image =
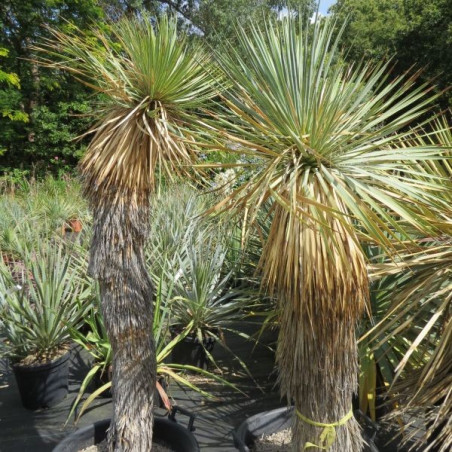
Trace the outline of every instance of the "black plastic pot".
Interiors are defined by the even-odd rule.
[[[210,360],[206,352],[212,353],[215,343],[215,339],[211,337],[204,338],[202,345],[199,341],[197,337],[188,336],[175,345],[172,351],[172,362],[179,364],[186,364],[198,367],[205,370],[207,369],[210,362]]]
[[[35,410],[41,408],[46,408],[54,406],[64,399],[68,392],[69,361],[70,355],[70,351],[61,357],[50,363],[35,365],[28,365],[16,364],[12,366],[23,405],[26,409]]]
[[[293,409],[284,407],[273,410],[260,413],[253,416],[244,421],[233,434],[234,446],[241,452],[249,452],[257,438],[270,435],[277,432],[292,427]],[[368,443],[365,447],[363,452],[379,452],[370,436],[364,429],[363,434],[364,439]]]
[[[169,446],[175,452],[199,452],[199,446],[195,437],[189,429],[193,429],[193,417],[191,417],[188,429],[184,427],[172,419],[154,417],[153,442],[162,442]],[[52,452],[76,452],[93,445],[101,443],[106,437],[108,428],[110,424],[110,419],[106,419],[84,427],[76,431],[67,437],[54,448]]]

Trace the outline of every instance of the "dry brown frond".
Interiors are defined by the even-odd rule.
[[[264,283],[280,302],[280,333],[277,350],[277,360],[280,368],[279,381],[282,393],[289,402],[293,399],[298,410],[304,414],[310,413],[312,420],[326,423],[339,421],[350,409],[350,398],[343,397],[342,392],[350,395],[357,390],[358,363],[356,350],[355,325],[362,314],[368,300],[368,282],[365,258],[345,217],[339,215],[346,210],[338,199],[333,200],[314,183],[311,187],[314,202],[298,204],[290,210],[279,204],[274,205],[274,215],[269,235],[260,262]],[[338,439],[330,450],[340,452],[337,447],[347,447],[341,450],[360,450],[360,437],[356,421],[352,418],[345,426],[337,427]],[[300,449],[306,441],[317,443],[322,429],[297,421],[296,437],[301,438]],[[318,205],[329,207],[320,213],[315,210]]]
[[[148,193],[153,190],[157,167],[170,178],[188,173],[187,165],[192,164],[194,157],[194,152],[180,137],[176,137],[167,125],[171,119],[163,107],[158,109],[155,117],[150,117],[143,106],[150,100],[145,98],[138,106],[133,109],[118,107],[113,108],[93,130],[95,134],[81,163],[82,174],[85,178],[85,191],[90,198],[99,194],[110,193],[110,200],[120,196],[122,192]]]
[[[449,452],[452,446],[452,319],[449,315],[448,321],[444,328],[444,333],[429,362],[422,368],[409,374],[405,379],[393,386],[392,391],[395,396],[390,402],[396,401],[399,408],[388,416],[388,421],[403,415],[423,419],[425,423],[411,428],[409,433],[402,437],[403,444],[414,440],[416,446],[422,445],[425,452]],[[449,310],[452,308],[449,300]],[[422,434],[418,435],[421,430]]]
[[[273,221],[260,263],[263,274],[264,283],[272,294],[276,292],[286,300],[290,300],[295,313],[305,316],[312,323],[314,318],[321,321],[318,316],[334,316],[348,322],[355,322],[362,313],[368,298],[368,283],[366,265],[364,257],[345,212],[345,208],[338,198],[332,199],[314,183],[311,186],[313,197],[305,201],[303,197],[286,194],[285,198],[297,203],[294,209],[288,209],[280,204],[275,204]],[[323,210],[319,213],[316,206],[322,206]],[[299,198],[304,200],[298,203]]]

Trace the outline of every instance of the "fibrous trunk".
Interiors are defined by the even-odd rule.
[[[262,264],[265,280],[273,290],[280,303],[280,331],[277,348],[278,377],[282,396],[295,405],[293,436],[293,450],[327,450],[331,452],[360,452],[363,446],[359,426],[351,414],[352,395],[357,392],[358,370],[357,346],[355,336],[356,322],[362,314],[368,291],[366,267],[363,255],[353,235],[353,229],[336,218],[324,216],[323,225],[276,206],[267,246],[277,251],[263,250],[266,261]]]
[[[152,284],[145,267],[144,250],[148,231],[149,217],[149,197],[146,193],[139,196],[134,193],[123,192],[121,196],[109,197],[107,193],[91,200],[94,217],[94,233],[91,246],[90,274],[99,281],[103,316],[113,354],[113,375],[112,382],[114,411],[109,431],[109,448],[117,452],[136,451],[134,452],[151,451],[153,419],[153,401],[156,382],[156,365],[152,326],[153,320],[153,310],[152,306],[153,292]]]
[[[281,331],[277,349],[277,359],[280,370],[279,380],[283,395],[294,401],[296,410],[308,419],[318,423],[333,424],[345,417],[351,410],[352,396],[357,390],[358,366],[354,324],[342,323],[339,318],[331,322],[321,322],[325,331],[316,331],[303,324],[286,302],[281,319]],[[358,452],[362,450],[362,441],[359,426],[352,416],[341,426],[334,426],[336,438],[326,450],[330,452]],[[325,428],[313,425],[296,415],[294,419],[293,438],[293,451],[304,451],[306,444],[310,443],[324,447],[328,446],[328,441],[324,441],[321,436]],[[293,334],[282,333],[288,329],[292,330]],[[315,447],[311,450],[321,450]]]

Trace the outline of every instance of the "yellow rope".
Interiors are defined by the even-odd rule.
[[[308,424],[317,427],[324,427],[319,437],[320,441],[320,445],[315,444],[310,442],[306,442],[304,446],[303,450],[313,447],[324,450],[328,450],[334,442],[336,437],[336,432],[335,427],[341,426],[347,423],[349,419],[353,416],[353,412],[352,407],[349,412],[343,417],[338,421],[334,423],[323,423],[314,421],[308,418],[303,415],[297,410],[296,411],[297,416],[303,421]]]

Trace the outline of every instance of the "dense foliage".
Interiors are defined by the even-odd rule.
[[[289,7],[309,16],[315,8],[315,0],[227,0],[137,0],[94,1],[84,0],[35,0],[26,2],[7,0],[0,3],[0,153],[0,173],[19,174],[42,174],[48,172],[60,174],[74,168],[85,148],[88,139],[76,140],[79,135],[87,130],[91,120],[89,116],[95,98],[75,79],[58,71],[39,67],[31,61],[35,56],[31,47],[47,36],[45,24],[67,31],[75,25],[86,32],[94,22],[102,28],[108,27],[107,22],[143,9],[156,16],[167,10],[176,13],[194,38],[205,41],[214,48],[233,38],[236,23],[261,23],[270,15],[275,15]],[[395,56],[396,68],[394,74],[399,74],[412,66],[425,67],[423,79],[436,78],[437,90],[442,90],[451,85],[452,63],[452,6],[448,0],[383,0],[338,0],[332,10],[342,22],[347,16],[349,23],[341,43],[348,51],[348,59],[353,60],[369,57],[376,59]],[[440,108],[451,107],[452,97],[447,92],[438,101]]]
[[[348,51],[348,58],[353,61],[364,57],[379,60],[394,57],[395,71],[396,75],[409,69],[413,66],[418,69],[424,68],[422,76],[424,80],[434,79],[438,90],[444,90],[452,85],[452,3],[448,0],[337,0],[331,11],[336,14],[342,22],[346,17],[349,22],[343,41],[343,45]],[[452,106],[452,97],[450,93],[444,93],[439,102],[440,107],[445,108]]]
[[[270,14],[275,15],[287,2],[280,0],[220,0],[183,1],[179,0],[116,0],[112,1],[98,0],[34,0],[25,2],[18,0],[5,0],[0,3],[0,113],[2,117],[0,124],[0,173],[23,175],[66,172],[76,165],[88,142],[86,138],[80,141],[75,139],[87,130],[91,120],[89,114],[95,99],[84,87],[73,78],[59,71],[39,67],[32,60],[36,57],[32,47],[48,36],[47,25],[65,32],[73,30],[74,25],[83,31],[89,31],[92,24],[102,29],[108,29],[107,23],[118,20],[121,16],[134,14],[143,9],[156,16],[166,11],[175,12],[195,39],[201,39],[214,46],[233,36],[236,17],[242,22],[251,21],[261,21]],[[306,8],[307,14],[313,10],[314,0],[294,0],[290,3],[293,8]]]
[[[77,154],[83,148],[83,144],[71,142],[86,128],[86,119],[74,116],[88,111],[89,100],[85,89],[77,82],[58,72],[42,70],[32,60],[34,56],[31,46],[47,35],[45,24],[68,29],[74,23],[85,30],[91,22],[105,20],[104,10],[94,2],[87,0],[80,1],[70,0],[36,0],[24,2],[12,0],[0,3],[0,47],[5,49],[1,65],[4,72],[16,74],[18,82],[12,85],[0,84],[0,108],[3,116],[8,116],[9,120],[0,122],[0,146],[3,151],[0,161],[0,170],[20,167],[25,170],[37,165],[37,169],[44,172],[62,169],[59,163],[65,159],[70,168],[77,162]]]

